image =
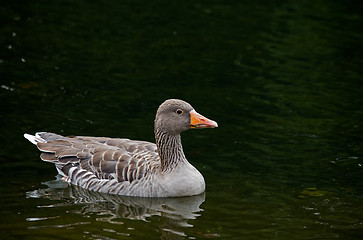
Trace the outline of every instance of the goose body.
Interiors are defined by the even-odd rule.
[[[181,100],[169,99],[159,106],[155,120],[155,134],[156,144],[144,141],[137,141],[123,138],[89,137],[78,136],[72,137],[66,137],[53,133],[41,132],[34,135],[24,134],[24,137],[37,146],[42,152],[40,156],[43,161],[54,163],[59,173],[64,176],[65,181],[89,190],[106,193],[130,196],[153,197],[175,197],[196,195],[205,191],[205,182],[201,173],[187,161],[182,148],[180,133],[190,128],[213,128],[218,126],[216,122],[208,119],[199,114],[187,103]]]

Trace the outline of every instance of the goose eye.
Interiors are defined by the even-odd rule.
[[[183,114],[183,110],[179,109],[178,110],[177,108],[176,113],[179,115]]]

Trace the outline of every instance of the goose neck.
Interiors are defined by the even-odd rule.
[[[172,135],[168,133],[160,131],[156,131],[155,133],[156,143],[158,151],[161,161],[161,167],[162,171],[166,171],[171,170],[174,168],[181,162],[187,161],[183,151],[180,134],[174,135]]]

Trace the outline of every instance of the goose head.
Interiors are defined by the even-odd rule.
[[[196,112],[192,106],[188,103],[182,100],[176,99],[169,99],[162,103],[158,108],[155,120],[155,131],[161,131],[173,135],[177,135],[186,130],[193,128],[213,128],[218,127],[218,124],[214,121],[207,118]]]

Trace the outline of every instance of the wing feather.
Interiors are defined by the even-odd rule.
[[[63,137],[59,135],[48,135],[42,134],[48,138],[43,142],[38,142],[37,145],[42,152],[41,159],[56,164],[57,168],[65,175],[72,174],[77,172],[77,178],[89,178],[89,172],[98,178],[108,180],[114,179],[118,182],[122,182],[126,181],[131,182],[144,178],[150,170],[151,171],[160,166],[160,162],[155,144],[143,141],[135,141],[128,139],[98,138],[96,137]],[[78,167],[79,171],[75,171],[73,167]]]

